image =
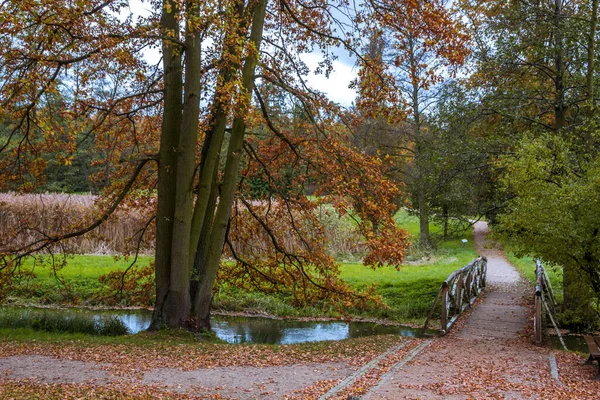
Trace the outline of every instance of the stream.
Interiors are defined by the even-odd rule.
[[[229,343],[247,343],[290,344],[320,341],[332,341],[376,335],[395,334],[403,336],[416,337],[421,334],[420,329],[403,326],[395,326],[364,322],[328,321],[305,321],[256,317],[222,316],[216,315],[211,318],[212,327],[217,337]],[[73,308],[65,309],[33,309],[29,310],[42,310],[46,312],[87,315],[94,317],[108,317],[115,316],[120,319],[132,334],[145,330],[150,324],[152,312],[148,310],[94,310]],[[431,335],[438,335],[437,331],[427,329],[426,334]],[[14,310],[20,309],[27,310],[27,308],[9,307]]]

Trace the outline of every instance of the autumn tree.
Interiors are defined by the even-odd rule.
[[[392,17],[387,11],[392,4],[385,1],[371,1],[374,20],[379,22],[371,32],[371,43],[367,49],[364,66],[370,63],[378,68],[365,68],[361,73],[359,84],[361,92],[357,105],[368,120],[380,121],[377,125],[367,121],[367,126],[379,133],[373,135],[388,138],[380,150],[389,158],[395,159],[396,169],[402,171],[403,181],[412,195],[420,224],[420,244],[424,249],[431,246],[429,227],[430,216],[429,203],[434,191],[430,180],[433,167],[427,160],[427,152],[435,147],[436,138],[432,136],[426,121],[427,110],[439,99],[434,88],[446,78],[454,74],[458,66],[462,65],[468,52],[466,43],[468,39],[459,22],[443,2],[427,2],[401,11],[399,16]],[[373,82],[377,82],[382,86],[392,85],[396,91],[384,92],[374,89]],[[409,114],[408,121],[404,121],[402,113]]]
[[[54,232],[39,232],[29,220],[21,230],[35,234],[28,245],[3,249],[3,274],[25,256],[48,250],[52,244],[95,229],[122,203],[140,204],[146,198],[148,226],[155,221],[156,254],[155,259],[156,302],[151,329],[184,326],[194,329],[209,328],[212,294],[225,245],[237,264],[223,275],[270,290],[293,286],[297,302],[330,301],[340,306],[376,300],[371,293],[355,293],[337,277],[336,263],[321,248],[327,243],[314,216],[314,204],[304,197],[302,175],[298,174],[285,192],[277,187],[280,170],[298,165],[339,213],[352,213],[370,251],[365,258],[365,264],[401,263],[405,241],[404,234],[395,227],[388,208],[398,189],[381,177],[379,160],[359,154],[348,146],[349,129],[339,117],[341,111],[321,94],[305,85],[307,70],[299,55],[321,49],[325,55],[320,68],[329,72],[333,58],[326,48],[339,45],[350,51],[360,47],[364,12],[344,3],[337,5],[288,1],[270,2],[266,0],[213,2],[167,0],[151,2],[148,16],[136,17],[123,2],[7,2],[1,12],[2,52],[1,120],[6,124],[5,140],[0,149],[0,164],[7,173],[0,184],[18,185],[22,191],[34,190],[47,171],[45,157],[52,153],[67,166],[77,150],[79,136],[93,137],[96,148],[103,153],[98,178],[110,182],[93,216],[77,225],[60,227]],[[274,119],[261,89],[267,82],[291,96],[302,110],[303,118],[295,123]],[[258,175],[272,184],[273,197],[257,204],[248,197],[247,177]],[[61,125],[47,101],[53,94],[71,93],[60,109]],[[160,48],[161,64],[151,66],[143,56],[146,48]],[[336,36],[335,30],[340,18],[353,27]],[[348,200],[353,194],[365,199],[359,210]],[[264,245],[258,253],[251,244],[254,240]],[[154,202],[151,188],[157,188],[158,200]],[[400,4],[389,11],[398,12]]]

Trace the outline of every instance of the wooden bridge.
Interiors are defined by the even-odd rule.
[[[362,399],[386,399],[409,398],[434,399],[447,398],[439,393],[445,389],[454,394],[448,398],[488,398],[495,386],[488,386],[479,381],[477,375],[465,374],[465,371],[476,371],[494,380],[502,380],[510,376],[510,384],[515,392],[513,398],[523,398],[516,393],[526,393],[558,384],[549,372],[547,378],[541,379],[539,367],[544,366],[550,371],[548,353],[543,347],[537,350],[521,345],[519,336],[531,322],[527,319],[532,307],[523,301],[531,292],[512,265],[506,260],[501,250],[487,247],[483,244],[487,228],[484,222],[475,226],[475,239],[481,257],[449,276],[441,285],[432,315],[439,312],[442,328],[448,335],[429,343],[436,343],[419,348],[420,354],[400,368],[395,368],[365,395]],[[470,308],[471,312],[460,323],[460,327],[452,327],[458,314]],[[470,307],[485,287],[485,294],[475,307]],[[452,382],[463,382],[463,386],[457,387]],[[500,390],[496,395],[503,396],[508,395]],[[465,375],[474,378],[464,380]]]
[[[484,257],[479,257],[464,267],[455,271],[442,283],[430,312],[423,327],[423,332],[427,329],[429,322],[435,312],[441,298],[441,310],[440,323],[442,332],[446,333],[451,327],[460,315],[473,304],[485,287],[487,270],[487,259]]]

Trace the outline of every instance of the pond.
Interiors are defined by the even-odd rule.
[[[395,334],[403,336],[416,337],[420,335],[420,329],[402,326],[395,326],[364,322],[328,321],[308,321],[286,320],[256,317],[218,316],[211,317],[212,327],[217,337],[229,343],[250,343],[289,344],[318,341],[328,341],[376,335]],[[85,315],[89,315],[93,317],[104,317],[116,316],[121,320],[131,333],[137,333],[148,328],[151,320],[152,312],[147,310],[95,310],[71,308],[69,309],[43,309],[48,312],[67,313]],[[438,335],[437,331],[427,330],[426,335]]]

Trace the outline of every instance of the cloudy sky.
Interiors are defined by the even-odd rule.
[[[347,57],[341,57],[333,63],[334,71],[330,74],[328,78],[321,74],[320,75],[310,74],[307,78],[309,85],[327,94],[330,100],[348,107],[354,100],[356,96],[356,92],[348,87],[350,83],[356,76],[357,71],[353,66],[353,61]],[[303,61],[314,71],[320,60],[320,54],[312,53],[302,57]]]

